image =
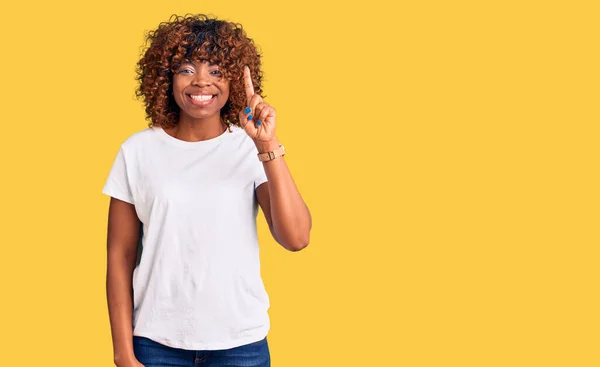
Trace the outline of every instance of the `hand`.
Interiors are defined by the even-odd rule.
[[[276,140],[275,134],[276,116],[275,109],[264,101],[260,95],[254,93],[253,85],[249,68],[244,66],[244,84],[247,100],[247,107],[239,113],[239,120],[240,124],[248,135],[257,143],[266,143]]]
[[[132,357],[126,361],[116,361],[115,364],[118,367],[145,367],[143,364],[138,361],[135,357]]]
[[[139,362],[140,361],[135,360],[127,364],[118,364],[115,366],[120,367],[145,367],[144,365]]]

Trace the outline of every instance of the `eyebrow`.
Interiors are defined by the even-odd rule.
[[[196,62],[195,64],[193,61],[189,60],[184,60],[183,59],[182,64],[190,64],[194,66],[196,66]],[[218,66],[220,65],[216,64],[209,63],[209,67],[212,66]]]

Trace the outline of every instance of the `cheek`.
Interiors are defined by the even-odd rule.
[[[174,78],[172,85],[172,88],[173,96],[178,105],[180,105],[182,101],[182,98],[181,93],[184,87],[184,82],[183,84],[181,80],[178,80],[178,78]]]
[[[222,87],[223,92],[228,96],[229,96],[230,92],[230,87],[229,83],[225,83]]]
[[[172,85],[172,89],[175,94],[177,94],[177,92],[181,91],[183,82],[178,78],[176,76],[173,80]]]
[[[230,91],[229,86],[228,84],[223,84],[225,85],[222,85],[220,89],[221,89],[222,93],[223,96],[226,101],[229,100],[230,95]]]

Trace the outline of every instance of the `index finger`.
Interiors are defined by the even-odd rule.
[[[246,95],[248,100],[254,95],[254,90],[252,81],[249,67],[245,65],[244,70],[244,83]]]

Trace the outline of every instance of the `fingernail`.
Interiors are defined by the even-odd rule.
[[[249,68],[248,65],[245,65],[244,68]]]
[[[252,120],[253,116],[254,115],[250,114],[247,119],[250,120]]]
[[[245,114],[247,114],[251,112],[251,108],[249,107],[247,107],[244,111]]]
[[[262,121],[260,120],[257,121],[257,126],[260,126],[262,123]]]

